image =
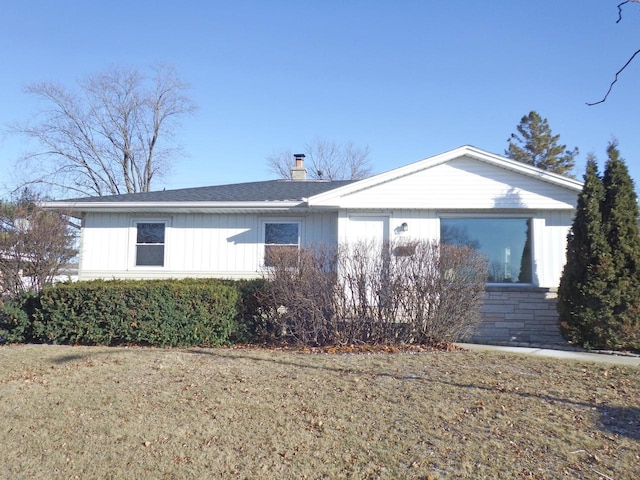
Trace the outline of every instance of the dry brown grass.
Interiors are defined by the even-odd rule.
[[[180,350],[38,346],[0,347],[1,478],[109,479],[138,478],[397,478],[405,479],[450,478],[629,479],[640,478],[640,384],[639,369],[492,353],[451,352],[351,355],[308,354],[254,349],[204,349]]]

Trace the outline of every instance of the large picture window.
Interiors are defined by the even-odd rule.
[[[297,252],[299,245],[299,223],[295,222],[269,222],[264,224],[264,244],[265,248],[264,255],[264,266],[273,266],[277,254],[287,251]]]
[[[441,242],[445,244],[467,246],[478,250],[486,256],[489,266],[489,283],[532,283],[531,226],[531,219],[525,218],[440,218],[440,225]]]
[[[153,222],[136,222],[136,253],[135,266],[164,266],[165,242],[165,223]]]

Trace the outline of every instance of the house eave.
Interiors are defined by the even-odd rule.
[[[267,201],[245,202],[201,202],[197,201],[181,202],[106,202],[99,201],[91,202],[72,202],[58,201],[41,203],[41,207],[46,210],[54,210],[80,218],[83,213],[267,213],[298,212],[307,210],[308,206],[306,202],[297,200],[298,201]]]

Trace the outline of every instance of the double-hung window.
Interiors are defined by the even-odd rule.
[[[294,253],[298,251],[300,243],[300,222],[286,222],[264,222],[264,266],[274,266],[274,260],[290,252]]]
[[[141,221],[135,223],[136,233],[135,256],[135,266],[155,266],[160,267],[164,266],[165,260],[165,238],[166,222],[151,222]]]
[[[484,254],[488,262],[488,283],[533,283],[532,274],[533,266],[532,259],[531,218],[507,218],[487,217],[483,218],[465,217],[440,218],[440,234],[442,243],[452,245],[467,246],[477,250]]]

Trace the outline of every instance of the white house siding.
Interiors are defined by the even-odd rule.
[[[259,239],[259,223],[256,215],[240,214],[178,214],[173,216],[172,223],[166,243],[167,268],[181,277],[195,275],[212,274],[218,276],[223,272],[229,276],[243,276],[257,271],[257,250],[255,246]]]
[[[162,215],[93,213],[85,215],[81,249],[81,280],[101,278],[168,278],[199,277],[248,278],[260,276],[263,253],[263,223],[267,221],[298,220],[301,226],[300,234],[302,246],[320,243],[336,244],[337,236],[337,214],[321,214],[304,216],[289,216],[261,214],[184,214]],[[166,221],[165,242],[165,267],[135,267],[135,221]]]
[[[127,270],[128,252],[129,219],[128,214],[106,213],[104,214],[85,214],[83,219],[80,249],[80,262],[79,279],[95,278],[91,272],[99,272],[104,271],[110,273],[116,271],[123,271]]]
[[[381,213],[365,213],[367,212],[349,213],[345,212],[345,215],[342,215],[340,224],[342,228],[341,242],[346,242],[375,241],[379,242],[388,240],[389,236],[389,214]]]
[[[360,235],[352,233],[357,229],[358,222],[351,222],[352,219],[360,220],[368,218],[384,218],[386,231],[384,233],[384,240],[389,240],[393,241],[401,239],[422,239],[439,240],[439,222],[435,211],[431,210],[412,210],[403,209],[399,210],[368,211],[358,210],[341,210],[338,222],[339,238],[341,242],[345,242],[352,241]],[[408,230],[405,232],[400,231],[403,223],[407,223]]]
[[[534,211],[524,210],[517,213],[505,213],[495,210],[494,212],[488,211],[476,215],[499,218],[505,216],[531,217],[533,221],[533,259],[534,285],[546,288],[557,288],[565,261],[565,252],[566,238],[573,219],[573,211],[565,210]],[[440,237],[440,217],[442,213],[436,210],[390,210],[385,210],[386,225],[388,229],[385,237],[393,241],[428,240],[438,241]],[[368,216],[373,219],[381,217],[380,212],[364,212],[360,210],[345,210],[340,213],[338,224],[340,233],[340,242],[352,241],[359,236],[353,233],[358,226],[358,222],[351,222],[352,218],[359,220]],[[447,216],[455,215],[466,216],[471,214],[469,210],[453,211],[447,208]],[[407,223],[407,231],[403,232],[401,228],[403,223]]]
[[[548,211],[541,213],[539,217],[534,217],[533,228],[534,235],[533,242],[534,271],[536,274],[538,286],[552,289],[558,287],[563,268],[566,260],[566,239],[573,220],[574,213],[570,211]]]
[[[307,247],[316,244],[320,244],[335,245],[338,240],[338,213],[326,213],[320,214],[316,213],[304,217],[301,234],[302,238],[302,246]]]
[[[572,209],[576,201],[576,193],[556,185],[528,176],[473,159],[462,157],[433,167],[350,193],[338,198],[332,198],[318,201],[318,205],[326,203],[348,209],[353,208],[397,209],[402,208],[437,209],[492,209],[496,208],[509,209]]]

